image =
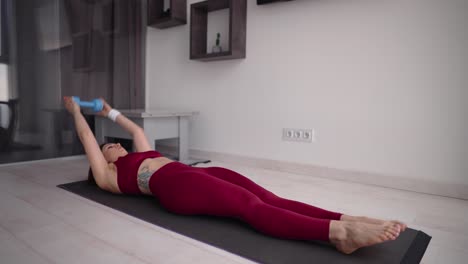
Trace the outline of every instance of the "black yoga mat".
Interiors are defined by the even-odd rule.
[[[171,213],[162,208],[154,197],[146,196],[117,195],[100,190],[97,186],[91,185],[85,181],[81,181],[57,186],[99,203],[161,227],[203,242],[254,261],[262,263],[342,263],[419,263],[430,241],[431,237],[420,231],[414,230],[409,228],[396,240],[357,250],[352,254],[346,255],[339,252],[331,245],[327,243],[308,241],[299,241],[279,239],[259,233],[243,222],[233,219],[209,216],[183,216]]]

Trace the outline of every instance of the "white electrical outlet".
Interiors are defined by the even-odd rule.
[[[284,128],[283,131],[282,135],[282,139],[285,141],[308,142],[315,142],[315,130],[313,129],[298,129]]]
[[[315,142],[315,129],[308,129],[304,131],[304,138],[303,136],[304,140],[305,140],[309,142]]]
[[[302,131],[298,130],[294,132],[294,138],[300,140],[302,137]]]

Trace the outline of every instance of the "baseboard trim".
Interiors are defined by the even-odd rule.
[[[252,167],[266,169],[298,174],[310,175],[316,177],[357,183],[382,187],[421,193],[453,198],[468,200],[468,185],[459,184],[443,183],[432,181],[416,179],[412,179],[396,176],[392,176],[380,174],[331,168],[320,166],[282,161],[273,160],[216,152],[193,149],[190,149],[189,153],[191,158],[202,159],[207,159],[236,164]]]

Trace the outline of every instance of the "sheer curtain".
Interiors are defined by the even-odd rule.
[[[80,0],[65,0],[65,8],[71,28],[72,42],[72,49],[68,52],[62,52],[62,93],[71,94],[89,98],[101,96],[105,98],[116,107],[123,108],[144,108],[144,84],[143,80],[144,54],[144,39],[146,32],[146,21],[145,0],[96,0],[92,1]]]
[[[9,18],[8,35],[11,48],[8,58],[0,56],[0,78],[0,100],[7,99],[15,105],[0,106],[0,126],[9,126],[0,130],[0,163],[34,160],[83,154],[84,152],[74,131],[73,121],[63,107],[61,98],[66,95],[78,96],[85,100],[103,96],[116,108],[144,108],[144,61],[146,25],[146,0],[0,0],[0,3],[7,2],[10,6],[8,10],[4,9],[1,13],[6,12]],[[94,129],[94,116],[85,114],[90,127]],[[7,25],[2,23],[0,29]],[[7,31],[1,30],[2,35]]]

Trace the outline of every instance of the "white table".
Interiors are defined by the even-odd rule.
[[[178,155],[179,161],[188,164],[192,164],[200,162],[209,162],[207,161],[190,160],[188,155],[189,139],[188,133],[189,127],[189,118],[199,112],[191,111],[168,109],[119,109],[120,112],[135,123],[143,128],[150,143],[155,147],[155,140],[174,138],[178,138],[179,142]],[[130,134],[123,129],[117,124],[108,119],[101,116],[96,116],[95,121],[95,132],[98,143],[100,144],[105,142],[106,137],[122,138],[127,139],[132,139]]]

